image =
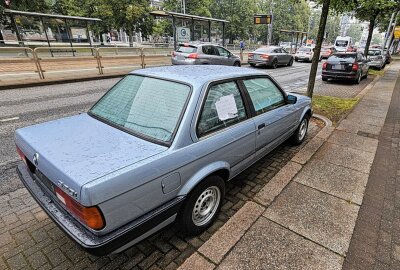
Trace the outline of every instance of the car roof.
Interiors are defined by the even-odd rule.
[[[188,83],[196,87],[202,86],[206,83],[217,80],[227,79],[236,77],[256,75],[267,75],[263,72],[248,68],[242,68],[230,66],[214,65],[175,65],[173,66],[168,66],[149,68],[137,70],[130,73],[131,74],[137,74],[147,76],[151,76],[171,80],[179,81],[183,82]]]

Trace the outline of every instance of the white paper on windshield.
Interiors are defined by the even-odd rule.
[[[215,104],[218,116],[218,118],[222,121],[233,118],[237,117],[238,113],[238,111],[235,100],[233,94],[225,96],[224,96],[219,99]]]

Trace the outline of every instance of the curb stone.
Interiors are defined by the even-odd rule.
[[[274,199],[298,173],[302,169],[303,165],[293,160],[298,155],[296,155],[254,196],[254,201],[249,201],[235,214],[208,240],[200,247],[198,251],[190,256],[179,268],[180,270],[193,269],[194,266],[203,266],[207,269],[212,269],[218,265],[252,225],[262,214],[268,206]],[[299,153],[311,143],[316,138],[323,143],[329,138],[334,129],[330,120],[315,113],[313,117],[323,121],[326,125],[322,130],[318,132],[316,136],[300,150]],[[312,147],[312,149],[307,150],[309,158],[320,148]],[[265,193],[269,193],[273,189],[275,196],[267,198]],[[286,172],[291,175],[287,178],[280,172]],[[262,205],[266,200],[268,204]]]

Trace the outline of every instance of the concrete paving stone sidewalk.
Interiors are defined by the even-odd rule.
[[[354,109],[337,128],[325,128],[305,147],[272,179],[253,197],[254,202],[247,202],[243,208],[254,214],[247,222],[252,224],[247,231],[240,230],[239,239],[230,229],[229,223],[236,224],[242,220],[244,214],[239,211],[194,254],[179,269],[190,269],[190,263],[196,262],[200,265],[207,265],[207,269],[340,269],[384,269],[400,269],[400,162],[398,158],[400,146],[400,83],[399,74],[400,62],[394,62],[385,73],[366,93]],[[390,112],[389,108],[390,102],[397,112]],[[397,93],[392,95],[398,78]],[[387,157],[379,162],[379,155]],[[366,185],[372,193],[368,191],[364,197]],[[388,119],[391,125],[387,129]],[[216,243],[221,243],[222,250]],[[379,167],[379,176],[376,167]]]

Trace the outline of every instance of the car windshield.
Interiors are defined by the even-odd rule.
[[[340,61],[353,62],[356,57],[356,54],[334,54],[328,58],[328,61]]]
[[[336,42],[336,46],[342,47],[346,47],[348,45],[348,41],[346,40],[337,40]]]
[[[259,48],[254,51],[257,53],[268,53],[272,52],[275,48],[268,48],[270,47],[266,48],[265,47],[263,48]]]
[[[118,83],[110,90],[90,109],[89,114],[99,118],[136,135],[163,143],[171,142],[175,129],[184,110],[191,91],[189,86],[181,83],[135,75],[128,75]]]
[[[193,53],[197,51],[197,48],[196,47],[188,46],[180,46],[179,48],[178,46],[177,52],[188,53]]]
[[[299,48],[299,50],[297,51],[302,52],[311,52],[311,48]]]
[[[381,51],[379,50],[369,50],[368,53],[369,56],[376,56],[381,55]]]

